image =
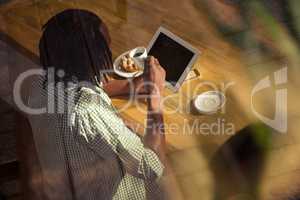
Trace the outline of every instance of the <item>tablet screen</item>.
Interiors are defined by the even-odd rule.
[[[166,81],[168,81],[171,85],[175,86],[184,72],[187,67],[194,56],[194,52],[182,45],[177,42],[176,41],[165,34],[161,32],[160,32],[157,38],[154,42],[151,48],[148,53],[148,54],[153,56],[157,58],[159,61],[162,67],[165,69],[166,73]]]

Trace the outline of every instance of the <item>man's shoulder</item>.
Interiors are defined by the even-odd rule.
[[[100,107],[104,105],[111,105],[111,101],[110,99],[103,89],[96,87],[82,87],[78,90],[77,95],[77,100],[76,107],[82,110],[95,109]]]

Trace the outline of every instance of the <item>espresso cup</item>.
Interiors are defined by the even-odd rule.
[[[147,50],[145,47],[138,47],[134,48],[134,49],[130,51],[129,56],[130,57],[140,66],[144,69],[144,65],[145,59],[146,59],[148,55]]]

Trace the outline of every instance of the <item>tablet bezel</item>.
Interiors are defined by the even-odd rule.
[[[200,51],[187,42],[182,39],[181,38],[165,28],[161,26],[160,26],[154,35],[149,44],[147,48],[147,52],[149,52],[152,47],[160,34],[161,33],[165,34],[166,35],[170,38],[172,39],[179,44],[183,46],[187,49],[191,51],[194,55],[188,64],[178,80],[175,85],[175,86],[170,83],[166,81],[167,85],[167,87],[176,92],[178,91],[181,85],[182,85],[188,74],[192,68],[200,54]]]

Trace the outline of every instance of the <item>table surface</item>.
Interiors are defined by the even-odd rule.
[[[233,135],[222,134],[203,134],[199,128],[192,125],[199,123],[204,124],[213,124],[223,119],[226,124],[233,123],[235,133],[256,120],[251,111],[251,90],[255,82],[268,75],[273,74],[274,70],[282,68],[282,63],[278,65],[277,60],[264,58],[255,61],[251,56],[256,52],[246,52],[252,63],[247,65],[244,61],[245,53],[229,45],[216,29],[212,23],[206,8],[202,5],[202,1],[188,0],[182,1],[166,0],[69,0],[11,0],[10,3],[5,4],[0,7],[0,32],[4,33],[14,45],[27,55],[33,55],[36,59],[38,55],[38,43],[42,32],[41,27],[50,17],[67,8],[79,8],[91,10],[101,17],[108,26],[112,40],[112,50],[114,58],[124,52],[137,46],[146,46],[159,26],[163,26],[189,42],[201,51],[201,56],[194,66],[202,75],[198,78],[184,82],[178,93],[174,93],[165,88],[164,95],[168,98],[164,105],[164,117],[167,125],[176,124],[174,130],[167,129],[168,157],[184,194],[191,199],[198,199],[199,195],[203,199],[211,199],[216,193],[216,188],[220,182],[220,177],[214,176],[208,164],[213,153]],[[270,191],[290,191],[296,176],[299,176],[300,162],[298,154],[300,147],[299,125],[299,88],[289,84],[288,112],[290,121],[288,130],[288,134],[274,136],[270,156],[266,163],[265,171],[261,183],[261,187],[265,196],[270,196]],[[191,114],[187,109],[190,101],[194,96],[210,89],[208,83],[215,83],[220,89],[225,83],[228,87],[226,91],[226,104],[224,112],[208,116]],[[144,121],[146,117],[145,113],[134,105],[130,105],[121,114],[124,119],[139,128],[138,132],[142,135]],[[122,108],[129,101],[121,98],[116,98],[112,101],[117,108]],[[263,108],[275,106],[269,101],[265,101],[259,105]],[[189,130],[183,131],[186,124],[191,125]],[[269,96],[272,102],[273,94],[263,94]],[[227,37],[235,38],[235,35],[228,35]],[[215,3],[220,1],[208,0]],[[230,14],[230,20],[234,20]],[[294,183],[293,188],[298,186]],[[267,37],[267,41],[272,40]],[[145,104],[141,107],[145,109]]]
[[[164,117],[167,129],[166,130],[168,150],[173,151],[203,145],[210,147],[207,153],[213,153],[218,146],[222,144],[235,133],[253,121],[250,114],[250,96],[251,82],[246,69],[240,61],[240,56],[238,51],[220,39],[213,27],[209,24],[206,16],[200,12],[191,12],[190,16],[176,16],[176,9],[165,10],[164,3],[158,2],[152,4],[145,1],[88,1],[84,0],[70,1],[54,1],[50,0],[40,1],[24,0],[13,5],[1,8],[1,19],[5,21],[0,26],[0,30],[15,42],[34,55],[38,56],[38,43],[42,32],[41,27],[53,15],[67,8],[79,8],[91,10],[101,17],[108,26],[112,40],[112,50],[114,58],[129,49],[139,46],[146,46],[159,26],[165,27],[189,42],[201,51],[201,55],[193,67],[201,73],[196,79],[186,80],[177,93],[166,88],[164,92],[164,97],[168,97],[164,104]],[[225,94],[227,99],[225,109],[214,115],[204,115],[194,114],[189,111],[191,101],[196,95],[215,88],[223,90],[227,87]],[[127,109],[122,109],[121,116],[130,124],[135,126],[138,132],[142,135],[146,117],[145,112],[146,106],[140,103],[139,110],[135,104],[129,104],[125,98],[114,98],[113,102],[116,108],[122,108],[126,105]],[[212,131],[216,134],[211,134],[197,125],[206,123],[210,126],[214,123],[225,126],[225,132]],[[191,30],[188,24],[194,17],[199,21]],[[234,128],[226,131],[226,126]],[[144,7],[151,8],[145,11]]]

